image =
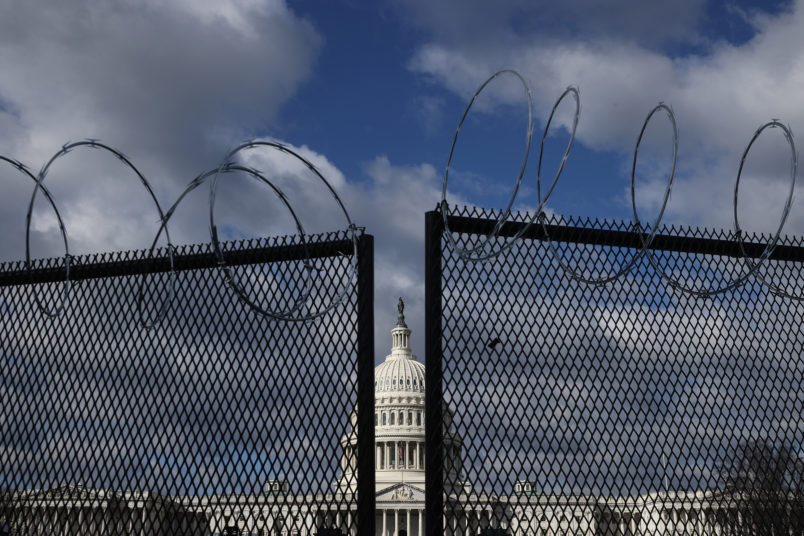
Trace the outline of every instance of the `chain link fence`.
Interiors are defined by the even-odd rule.
[[[589,285],[573,278],[599,279],[615,272],[641,250],[643,242],[630,223],[554,219],[528,228],[520,241],[485,262],[465,262],[448,243],[440,210],[427,214],[426,313],[428,536],[489,534],[530,535],[804,535],[804,360],[802,356],[804,306],[799,299],[774,295],[754,277],[730,292],[703,299],[664,285],[661,269],[692,288],[717,287],[746,273],[750,267],[730,233],[698,229],[662,228],[651,245],[655,266],[643,255],[629,272],[606,285]],[[789,295],[804,295],[804,246],[800,239],[785,238],[758,274]],[[494,229],[500,214],[468,209],[449,213],[449,228],[457,247],[476,251]],[[495,251],[524,227],[525,218],[513,216],[487,244]],[[748,258],[760,257],[768,237],[742,236]]]
[[[277,321],[254,313],[227,287],[230,283],[210,245],[179,247],[173,256],[173,272],[166,251],[113,253],[71,259],[69,289],[62,259],[0,266],[0,316],[2,343],[0,363],[0,534],[184,535],[309,534],[371,534],[374,530],[373,327],[373,239],[367,235],[359,236],[357,278],[351,268],[353,242],[346,232],[299,239],[292,237],[224,243],[226,261],[249,300],[266,310],[317,308],[335,298],[344,287],[350,289],[343,303],[317,320],[302,322]],[[166,317],[152,329],[142,328],[142,317],[151,318],[174,294]],[[36,297],[46,311],[64,307],[61,315],[51,318],[40,312]]]

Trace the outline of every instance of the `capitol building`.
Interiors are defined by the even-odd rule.
[[[0,535],[151,535],[300,536],[337,533],[356,536],[355,523],[356,417],[352,414],[352,428],[344,431],[340,444],[342,455],[339,476],[332,489],[309,495],[294,495],[291,482],[282,479],[265,482],[262,494],[173,497],[147,492],[112,492],[74,487],[12,492],[11,500],[0,506]],[[463,476],[462,460],[463,440],[455,431],[448,411],[444,422],[445,485],[445,535],[452,536],[503,534],[514,536],[555,536],[718,535],[726,533],[719,528],[724,522],[739,517],[732,503],[717,492],[662,492],[636,497],[604,497],[539,494],[536,484],[522,480],[510,483],[511,495],[497,495],[478,492]],[[375,370],[376,512],[376,536],[423,536],[425,515],[425,367],[411,352],[410,335],[400,298],[398,319],[391,331],[391,351]]]

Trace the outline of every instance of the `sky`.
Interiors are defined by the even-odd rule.
[[[315,165],[337,191],[353,221],[375,237],[375,337],[378,362],[388,352],[398,296],[404,297],[414,352],[424,361],[424,213],[436,207],[455,129],[473,93],[493,72],[515,68],[532,91],[534,138],[515,210],[531,210],[539,204],[536,186],[539,140],[554,103],[568,85],[579,88],[581,108],[573,149],[546,210],[566,216],[631,220],[630,181],[635,144],[647,114],[661,101],[673,108],[679,131],[676,176],[664,223],[732,229],[735,180],[743,151],[760,125],[777,118],[796,133],[804,129],[804,2],[706,2],[698,0],[657,3],[631,0],[561,3],[534,0],[354,1],[207,0],[26,2],[13,0],[0,3],[0,153],[38,170],[68,141],[95,138],[123,151],[148,180],[163,211],[171,206],[194,176],[219,166],[228,151],[247,139],[273,139],[287,144]],[[136,176],[108,153],[80,148],[50,163],[46,181],[65,223],[72,254],[148,248],[159,227],[159,212]],[[480,95],[463,126],[451,166],[448,202],[497,209],[507,205],[524,156],[528,112],[522,86],[511,76],[499,78]],[[790,148],[778,128],[759,137],[746,161],[738,205],[742,229],[772,233],[778,225],[790,182]],[[295,233],[287,211],[269,189],[246,176],[231,174],[221,180],[215,210],[219,230],[226,239]],[[347,222],[329,192],[300,162],[264,148],[241,153],[242,163],[262,170],[285,192],[308,232],[343,230]],[[671,162],[672,132],[665,117],[657,114],[646,129],[636,168],[637,203],[641,219],[652,222],[660,208]],[[4,163],[0,201],[0,262],[21,259],[25,250],[25,216],[32,190],[32,181]],[[209,242],[208,192],[198,187],[178,207],[169,225],[174,244]],[[640,355],[643,333],[632,336],[645,311],[622,308],[615,314],[603,309],[588,312],[611,340]],[[53,210],[38,196],[30,225],[34,257],[61,256],[62,244]],[[688,347],[722,348],[720,331],[731,331],[733,317],[702,300],[687,313],[713,329],[688,338]],[[566,102],[559,107],[546,143],[542,180],[551,180],[570,135],[573,108]],[[197,328],[186,309],[169,314],[162,329]],[[804,234],[804,210],[795,200],[784,233]],[[703,401],[695,383],[683,395]],[[543,313],[533,305],[517,322]],[[712,393],[712,406],[725,407]],[[327,322],[312,326],[326,333]]]
[[[580,118],[570,159],[546,208],[561,215],[632,219],[629,188],[634,146],[647,113],[660,101],[672,106],[679,128],[677,172],[664,222],[687,225],[733,228],[733,189],[742,153],[758,126],[776,117],[796,133],[804,127],[804,102],[799,97],[804,78],[804,7],[801,2],[709,2],[694,0],[660,4],[621,0],[604,4],[583,0],[566,5],[532,0],[443,0],[320,1],[240,0],[224,3],[204,0],[29,2],[10,0],[0,6],[0,153],[38,170],[65,142],[94,137],[124,152],[149,181],[164,212],[193,177],[216,166],[239,143],[252,138],[276,139],[297,149],[327,177],[344,202],[353,221],[375,236],[375,302],[378,360],[386,353],[398,296],[405,298],[414,349],[423,360],[423,270],[424,212],[435,208],[455,128],[473,92],[495,71],[515,68],[527,81],[533,96],[534,138],[516,209],[532,209],[539,204],[535,189],[539,139],[554,102],[567,86],[577,86],[581,100]],[[72,254],[147,248],[159,227],[158,211],[137,178],[113,157],[86,148],[55,160],[45,181],[64,217]],[[448,201],[499,209],[507,204],[524,155],[527,112],[523,89],[513,77],[501,77],[480,95],[462,129],[451,168]],[[747,159],[738,205],[741,226],[747,230],[775,231],[790,181],[790,149],[779,128],[764,132]],[[293,233],[292,223],[272,192],[245,176],[230,175],[221,185],[215,213],[225,238]],[[284,189],[309,232],[343,229],[346,222],[329,193],[296,162],[270,150],[253,150],[242,160],[263,170]],[[647,127],[636,170],[637,200],[641,218],[651,222],[659,209],[671,160],[671,130],[665,117],[657,114]],[[8,165],[0,170],[4,193],[0,200],[0,261],[24,256],[25,216],[33,183]],[[203,187],[183,201],[169,225],[174,244],[209,241],[207,193]],[[52,209],[39,196],[32,212],[32,247],[34,256],[61,256],[62,246]],[[561,104],[547,139],[542,180],[550,180],[568,140],[573,107]],[[804,233],[804,213],[796,201],[784,231]]]

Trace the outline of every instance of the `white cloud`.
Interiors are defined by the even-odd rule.
[[[164,210],[195,174],[215,166],[232,144],[275,123],[279,109],[308,78],[323,41],[310,23],[297,17],[279,0],[243,0],[235,2],[121,2],[49,2],[47,6],[15,1],[0,5],[0,66],[4,74],[0,82],[0,153],[22,160],[36,171],[65,141],[93,137],[122,149],[152,183]],[[68,229],[74,252],[145,247],[156,232],[158,216],[143,187],[116,159],[86,150],[78,156],[70,155],[56,162],[46,184],[53,190]],[[32,184],[7,166],[0,173],[9,188],[0,208],[5,236],[0,253],[6,259],[20,257],[26,208]],[[204,234],[203,211],[201,217],[174,232],[180,240],[199,240]],[[58,236],[52,233],[37,237],[39,255],[61,255]],[[49,209],[39,198],[34,215],[44,218]]]
[[[432,40],[419,48],[409,64],[414,71],[428,75],[447,88],[463,96],[469,96],[488,75],[502,68],[518,68],[529,80],[534,92],[535,112],[544,119],[564,86],[577,85],[581,89],[582,108],[577,140],[593,149],[620,152],[629,163],[639,130],[648,112],[659,100],[672,104],[679,126],[680,140],[677,182],[669,208],[670,221],[730,227],[732,191],[741,154],[757,127],[772,118],[780,118],[798,132],[804,126],[804,102],[795,97],[804,82],[804,35],[800,30],[804,21],[804,3],[796,2],[789,11],[774,16],[756,13],[747,14],[758,33],[742,45],[710,40],[702,53],[673,57],[628,31],[578,32],[579,37],[568,38],[557,31],[536,32],[525,23],[517,24],[511,21],[522,6],[510,1],[497,9],[508,14],[487,20],[499,32],[508,31],[512,38],[486,41],[479,47],[473,38],[445,38],[434,28]],[[769,166],[761,169],[762,187],[756,189],[755,202],[745,208],[746,227],[767,231],[767,206],[781,207],[777,185],[788,181],[789,160],[786,146],[780,135],[776,137],[774,149],[753,148],[750,160]],[[612,196],[619,197],[627,185],[629,165],[609,171]],[[786,230],[799,233],[804,231],[804,218],[796,217]],[[698,37],[688,35],[686,42],[698,43]],[[672,25],[682,19],[671,17],[668,23]],[[645,209],[658,208],[652,202]],[[656,180],[654,187],[665,187]],[[505,101],[505,93],[496,96]]]
[[[375,324],[377,328],[375,339],[378,358],[382,358],[389,349],[388,332],[396,320],[396,301],[400,295],[406,300],[408,324],[415,333],[412,343],[422,359],[424,328],[424,290],[422,286],[424,261],[424,213],[432,209],[440,198],[442,177],[431,164],[396,166],[385,156],[379,156],[363,165],[368,181],[347,181],[341,172],[324,156],[309,147],[287,146],[305,157],[332,183],[356,226],[367,226],[367,232],[375,236]],[[346,222],[338,206],[324,184],[300,163],[287,155],[271,150],[255,150],[244,154],[246,164],[265,172],[287,197],[308,232],[321,232],[346,228]],[[222,217],[232,217],[243,233],[272,234],[292,233],[287,217],[284,228],[276,227],[276,219],[259,212],[257,205],[262,204],[264,214],[271,194],[249,185],[221,204]],[[464,202],[458,197],[450,195],[452,202]]]

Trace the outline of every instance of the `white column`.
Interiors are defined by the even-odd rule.
[[[410,516],[411,510],[407,508],[406,513],[406,535],[411,536],[411,529],[410,531],[411,525],[411,521]]]
[[[394,509],[394,524],[393,535],[391,536],[398,536],[398,526],[399,528],[398,521],[398,509]]]
[[[62,536],[68,536],[69,533],[70,523],[68,515],[68,510],[64,509],[59,515],[59,519],[61,524],[59,526],[59,531]]]
[[[415,466],[416,469],[420,469],[419,463],[420,455],[420,441],[419,443],[417,440],[415,449],[416,453]]]
[[[418,536],[423,536],[423,522],[424,510],[418,510]]]
[[[387,515],[387,510],[383,508],[382,513],[382,536],[387,536],[387,525],[386,521]]]

